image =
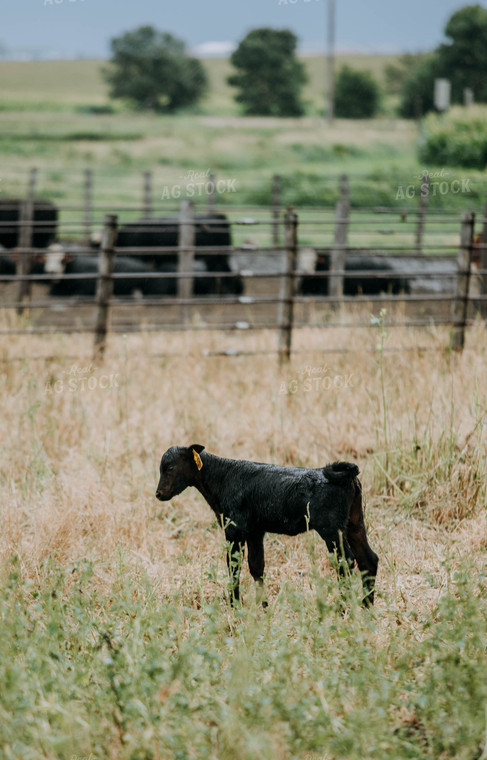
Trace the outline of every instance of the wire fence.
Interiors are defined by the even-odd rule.
[[[87,180],[85,204],[60,206],[36,198],[36,172],[31,173],[26,199],[0,201],[0,241],[9,241],[1,255],[0,287],[3,311],[0,336],[93,332],[95,354],[102,354],[110,333],[169,331],[276,331],[278,355],[287,359],[291,354],[293,332],[304,327],[364,327],[370,325],[356,307],[364,304],[373,309],[387,308],[387,327],[418,327],[445,325],[451,327],[450,347],[463,349],[466,329],[477,318],[485,320],[487,311],[487,211],[458,214],[428,214],[424,205],[408,209],[351,209],[346,178],[342,178],[336,209],[283,209],[279,204],[278,182],[275,177],[271,207],[232,208],[232,214],[217,211],[216,198],[207,197],[198,214],[193,203],[186,200],[165,220],[153,215],[148,188],[142,206],[117,207],[110,215],[94,205]],[[63,258],[63,269],[54,273],[47,263],[55,255]],[[92,249],[93,231],[98,233],[99,251]]]

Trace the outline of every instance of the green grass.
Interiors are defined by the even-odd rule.
[[[222,205],[269,203],[271,178],[275,172],[283,175],[283,204],[333,206],[338,198],[338,177],[345,172],[351,179],[351,198],[353,206],[416,206],[418,201],[398,197],[398,188],[414,185],[419,195],[421,166],[415,156],[417,136],[414,124],[376,120],[365,123],[338,121],[332,129],[318,119],[291,120],[239,119],[234,122],[223,117],[185,116],[160,117],[131,113],[105,115],[11,112],[4,114],[0,128],[0,155],[2,159],[2,192],[16,195],[27,183],[27,169],[34,164],[39,168],[39,192],[50,194],[53,189],[48,177],[53,170],[66,176],[64,192],[68,203],[80,202],[73,194],[73,178],[80,176],[84,167],[93,167],[98,187],[118,176],[121,180],[110,187],[111,201],[134,205],[133,187],[141,186],[141,172],[149,168],[154,173],[154,197],[160,199],[164,185],[181,184],[181,175],[191,170],[197,172],[213,171],[221,178],[236,179],[238,192],[219,196]],[[464,209],[466,203],[478,205],[484,198],[484,174],[478,171],[453,170],[448,178],[469,178],[471,189],[469,196],[452,194],[431,196],[430,206]]]
[[[268,216],[267,210],[249,211],[241,207],[270,207],[273,173],[282,175],[281,206],[294,205],[303,222],[312,210],[314,220],[332,219],[339,194],[339,176],[344,173],[349,177],[352,209],[397,208],[397,216],[375,215],[366,228],[352,221],[349,238],[352,245],[413,245],[415,229],[414,213],[401,222],[398,210],[418,208],[421,180],[422,167],[415,155],[417,133],[414,124],[377,119],[365,124],[340,120],[331,129],[319,119],[286,120],[193,116],[160,117],[132,113],[112,114],[10,112],[3,115],[0,131],[1,190],[4,196],[25,196],[30,166],[38,167],[37,195],[68,206],[83,206],[84,169],[89,166],[94,172],[93,200],[99,227],[105,211],[118,211],[120,207],[133,207],[134,211],[120,211],[122,220],[139,216],[143,195],[143,171],[152,171],[154,212],[161,215],[177,211],[179,199],[167,197],[176,186],[184,198],[187,172],[206,173],[209,169],[221,180],[232,182],[234,191],[218,194],[217,205],[237,219],[243,216]],[[446,226],[429,218],[426,235],[434,234],[437,245],[457,245],[460,213],[470,208],[480,215],[486,196],[485,175],[477,170],[450,169],[446,180],[468,180],[470,193],[430,195],[429,207],[435,210],[446,210],[458,216],[458,223]],[[326,228],[301,224],[299,239],[304,244],[329,244],[333,230],[331,222]],[[235,227],[235,243],[241,243],[250,235],[270,245],[270,228]],[[61,221],[81,221],[82,211],[62,211]],[[192,197],[200,208],[207,206],[205,193]],[[73,227],[62,232],[77,238],[80,231]],[[415,197],[404,197],[409,187],[414,187]]]
[[[234,614],[218,600],[210,603],[199,597],[184,601],[178,593],[164,597],[144,575],[127,568],[121,555],[112,586],[101,590],[96,576],[107,569],[82,559],[65,568],[52,559],[45,562],[37,581],[24,576],[15,556],[4,570],[5,578],[0,594],[2,626],[0,669],[0,746],[5,760],[87,756],[135,760],[163,758],[224,758],[273,760],[277,757],[394,760],[454,757],[458,760],[478,758],[485,741],[486,670],[487,666],[485,578],[467,565],[449,575],[449,587],[435,607],[425,615],[412,610],[400,626],[393,610],[385,613],[379,626],[374,614],[358,607],[353,586],[348,595],[349,611],[343,616],[333,579],[314,578],[305,595],[285,586],[267,614],[251,604]],[[387,647],[380,645],[384,627],[389,628]]]

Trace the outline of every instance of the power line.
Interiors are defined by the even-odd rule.
[[[327,40],[327,107],[325,108],[327,116],[327,122],[331,125],[334,119],[334,59],[335,53],[334,49],[335,43],[335,0],[328,0]]]

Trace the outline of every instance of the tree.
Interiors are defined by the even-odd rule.
[[[345,64],[340,70],[337,77],[335,87],[335,112],[337,117],[361,119],[374,117],[378,109],[380,100],[380,88],[369,71],[355,71]]]
[[[430,111],[434,110],[434,83],[436,78],[441,76],[438,60],[435,55],[430,55],[416,65],[405,80],[403,85],[401,101],[399,109],[400,115],[405,118],[419,118]]]
[[[298,116],[304,114],[304,106],[301,100],[301,89],[307,78],[304,66],[296,57],[297,38],[291,31],[266,28],[253,29],[242,41],[229,59],[238,72],[227,79],[228,83],[239,89],[239,93],[235,96],[235,100],[243,105],[244,112],[249,115]]]
[[[487,102],[487,11],[480,4],[466,6],[454,13],[447,22],[444,33],[448,41],[438,46],[434,52],[415,66],[403,84],[400,111],[402,116],[412,118],[434,110],[434,78],[448,78],[451,83],[451,103],[463,103],[464,88],[472,87],[476,102]]]
[[[184,43],[168,33],[161,33],[151,26],[143,26],[111,40],[112,59],[111,66],[103,70],[104,77],[110,86],[110,96],[114,98],[124,98],[137,107],[143,109],[150,109],[160,112],[173,112],[198,101],[206,91],[208,84],[206,72],[199,60],[187,56]]]
[[[445,34],[449,41],[439,46],[437,50],[438,64],[444,76],[451,80],[452,103],[463,103],[463,96],[464,88],[470,87],[474,90],[475,98],[478,102],[487,102],[487,10],[478,4],[464,7],[452,15],[446,25]]]
[[[425,54],[413,54],[407,53],[402,55],[393,63],[387,64],[384,69],[385,85],[387,92],[393,95],[397,95],[401,93],[410,74],[410,70],[425,58]]]

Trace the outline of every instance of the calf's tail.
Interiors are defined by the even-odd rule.
[[[359,472],[359,468],[356,464],[345,462],[334,462],[333,464],[325,466],[323,469],[323,474],[329,482],[339,485],[345,485],[358,476]]]

